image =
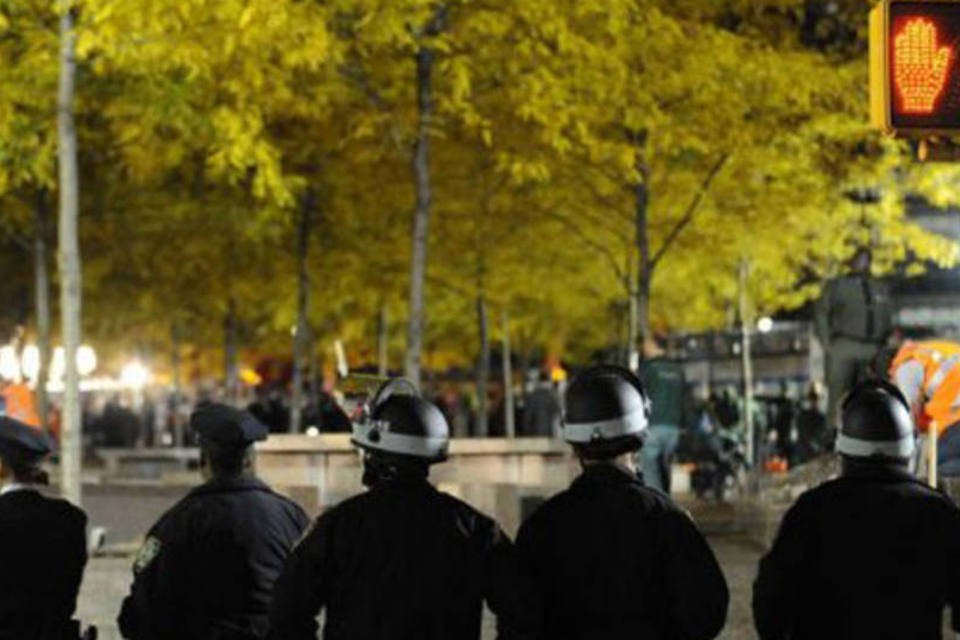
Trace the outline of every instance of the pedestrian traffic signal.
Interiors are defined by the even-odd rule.
[[[871,122],[888,133],[917,137],[960,133],[960,19],[960,0],[883,0],[870,14]]]

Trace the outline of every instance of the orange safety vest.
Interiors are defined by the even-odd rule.
[[[19,421],[36,428],[40,428],[41,424],[37,410],[33,393],[27,385],[20,383],[15,383],[8,386],[2,393],[5,403],[6,411],[6,415]]]
[[[926,432],[932,429],[939,435],[949,427],[960,422],[960,361],[960,344],[944,341],[928,341],[916,342],[908,341],[899,350],[891,363],[889,372],[891,377],[895,377],[897,370],[903,365],[911,361],[920,363],[924,370],[921,405],[918,417],[918,427],[921,432]]]

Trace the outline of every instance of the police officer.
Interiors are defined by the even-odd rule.
[[[47,484],[48,477],[39,465],[50,452],[49,442],[41,432],[10,417],[0,417],[0,640],[76,640],[79,636],[79,626],[72,618],[86,560],[86,516],[80,509],[63,500],[45,497],[38,490],[38,486]]]
[[[879,380],[868,380],[855,387],[842,404],[842,424],[836,447],[843,460],[841,476],[803,494],[785,516],[772,549],[760,562],[753,603],[755,623],[761,640],[821,640],[827,638],[848,638],[932,640],[940,638],[943,607],[952,607],[954,629],[960,629],[960,510],[946,497],[916,480],[909,472],[908,461],[914,453],[915,436],[907,402],[895,385]]]
[[[729,597],[726,583],[715,557],[689,516],[673,504],[666,494],[645,486],[638,476],[633,455],[641,446],[649,424],[650,408],[640,380],[626,369],[604,365],[582,373],[567,390],[564,437],[573,447],[584,470],[571,487],[547,501],[523,525],[518,535],[518,548],[527,570],[535,576],[545,607],[545,637],[574,640],[625,638],[707,640],[719,634],[725,621]]]
[[[428,481],[429,466],[446,458],[449,434],[447,422],[437,407],[418,396],[408,383],[393,380],[376,395],[368,415],[354,425],[352,442],[364,451],[363,482],[370,490],[340,504],[322,515],[291,555],[276,585],[271,619],[272,637],[278,640],[315,640],[318,612],[326,610],[324,637],[328,640],[478,640],[484,600],[498,617],[501,638],[529,638],[536,637],[539,619],[537,605],[519,572],[513,544],[495,522],[463,502],[434,488]]]
[[[132,593],[125,599],[118,621],[122,635],[133,640],[252,640],[266,637],[272,587],[290,550],[309,522],[300,507],[274,492],[253,475],[253,442],[266,438],[267,428],[248,413],[220,404],[204,403],[191,415],[190,424],[198,434],[201,450],[201,469],[206,482],[189,493],[153,526],[135,560]]]
[[[860,249],[851,261],[849,274],[830,281],[816,307],[815,320],[818,337],[825,353],[826,369],[825,375],[828,393],[827,421],[831,428],[836,428],[837,409],[844,394],[864,376],[866,368],[891,333],[893,313],[892,301],[888,284],[871,277],[871,253],[865,249]]]

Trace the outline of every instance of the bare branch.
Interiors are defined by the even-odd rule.
[[[683,231],[693,220],[702,202],[712,183],[730,157],[730,153],[724,153],[711,168],[684,213],[671,230],[651,259],[650,264],[651,271],[655,268]]]
[[[606,259],[618,280],[624,281],[627,278],[626,274],[620,265],[617,257],[609,246],[594,240],[585,234],[581,228],[574,224],[565,216],[556,212],[548,210],[544,210],[544,214],[558,222],[585,244]]]

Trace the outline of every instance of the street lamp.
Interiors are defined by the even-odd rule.
[[[772,318],[766,316],[760,318],[757,322],[757,330],[761,333],[768,333],[772,330],[774,326],[774,322]]]
[[[140,390],[146,385],[150,377],[150,372],[145,366],[138,361],[134,360],[125,365],[121,371],[120,377],[121,381],[124,385],[134,389]]]
[[[9,345],[0,348],[0,377],[7,380],[17,380],[20,376],[20,368],[16,350],[13,346]]]
[[[21,372],[30,380],[35,382],[39,378],[40,360],[40,355],[39,348],[35,345],[31,344],[24,347],[20,361]]]
[[[78,371],[81,376],[88,376],[97,368],[97,358],[94,349],[88,345],[82,345],[77,349],[76,362]]]

